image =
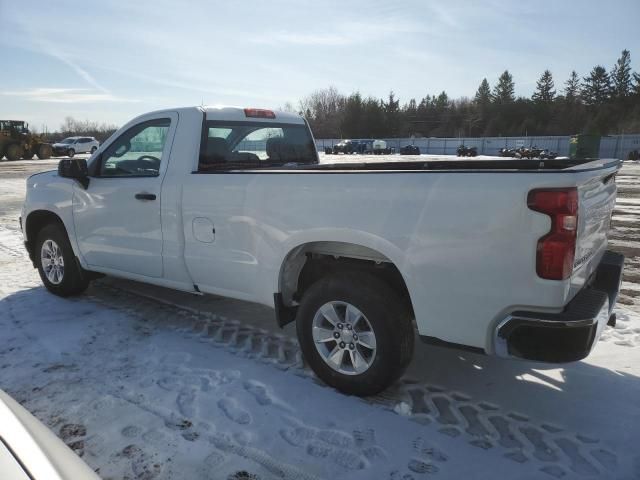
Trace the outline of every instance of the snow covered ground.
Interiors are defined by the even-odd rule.
[[[383,394],[366,400],[341,395],[317,381],[302,363],[291,326],[281,332],[274,327],[273,313],[259,306],[213,297],[199,297],[110,278],[96,282],[83,297],[62,300],[45,292],[24,251],[17,219],[27,174],[43,167],[43,162],[0,162],[0,386],[58,434],[105,479],[392,479],[599,478],[640,478],[640,165],[626,165],[619,177],[620,197],[615,211],[611,247],[628,255],[616,329],[608,328],[592,355],[584,361],[560,367],[503,360],[417,343],[416,356],[403,381]]]

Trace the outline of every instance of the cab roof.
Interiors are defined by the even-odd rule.
[[[197,111],[206,114],[206,120],[237,121],[252,121],[261,122],[303,124],[305,123],[305,119],[296,113],[270,109],[264,109],[256,107],[223,106],[214,105],[210,106],[198,106],[188,107],[170,108],[149,112],[139,117],[143,117],[150,114],[156,114],[166,112],[184,112],[184,113]],[[273,114],[273,118],[261,118],[252,116],[245,111],[247,110],[259,110],[269,112]]]
[[[217,106],[201,106],[200,109],[206,114],[207,120],[247,121],[260,121],[276,123],[295,123],[304,124],[304,119],[296,113],[282,111],[269,109],[262,109],[258,107]],[[256,117],[247,112],[252,110],[257,110],[273,114],[273,118]]]

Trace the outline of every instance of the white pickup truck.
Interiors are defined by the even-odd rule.
[[[623,257],[605,249],[616,192],[615,176],[621,164],[616,160],[436,160],[418,157],[409,162],[321,164],[306,120],[294,114],[257,109],[194,107],[148,113],[130,121],[101,146],[88,160],[64,159],[56,170],[30,176],[21,221],[26,247],[47,289],[61,297],[82,292],[96,275],[106,274],[200,294],[215,294],[273,306],[279,326],[296,320],[299,342],[306,360],[321,379],[345,393],[368,395],[384,389],[399,377],[412,357],[416,329],[422,340],[500,356],[551,362],[577,361],[589,354],[606,323],[615,323],[614,307],[621,277]]]

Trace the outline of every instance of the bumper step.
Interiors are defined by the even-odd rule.
[[[495,342],[495,353],[500,356],[513,357],[543,362],[562,363],[580,360],[589,354],[605,325],[615,323],[615,314],[611,314],[619,292],[625,256],[608,250],[604,255],[590,284],[579,292],[560,313],[548,313],[528,311],[514,311],[511,315],[501,322],[496,331]]]

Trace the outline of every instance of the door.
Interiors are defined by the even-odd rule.
[[[78,142],[78,147],[76,151],[78,153],[84,153],[88,152],[90,148],[90,144],[91,140],[88,138],[81,138]]]
[[[164,113],[155,117],[148,117],[128,129],[108,145],[106,149],[89,165],[90,181],[86,190],[79,185],[75,187],[73,206],[74,223],[78,245],[83,257],[90,267],[98,267],[152,277],[161,277],[163,273],[162,253],[161,204],[161,186],[166,171],[178,117],[176,113]]]

